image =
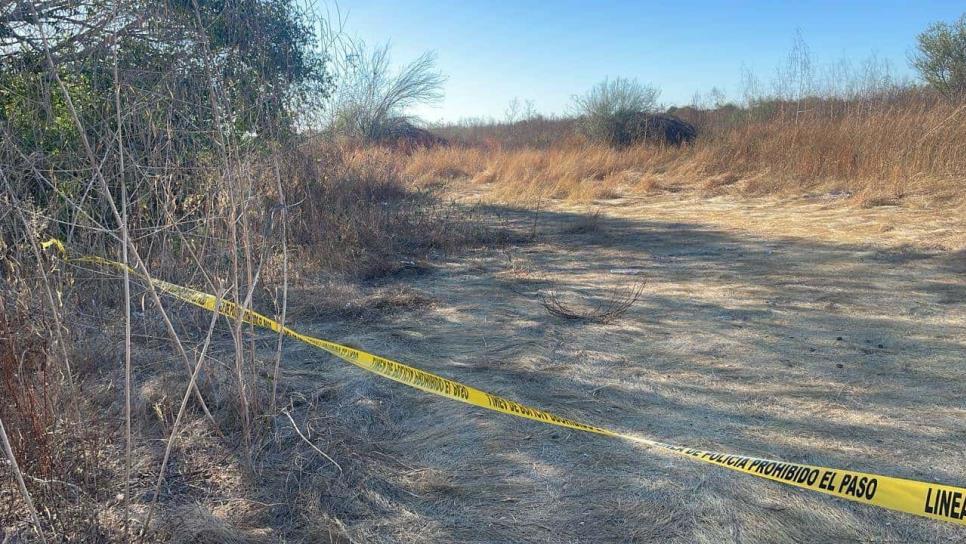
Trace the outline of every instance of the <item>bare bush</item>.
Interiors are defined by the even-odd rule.
[[[411,129],[414,119],[409,112],[413,106],[434,102],[442,99],[442,87],[446,79],[435,67],[436,58],[434,53],[427,52],[397,71],[393,70],[389,44],[369,49],[363,42],[348,45],[342,54],[344,58],[337,63],[339,86],[329,106],[332,117],[329,128],[336,133],[366,142],[381,142],[399,137]]]
[[[606,79],[593,87],[584,94],[573,97],[574,107],[579,117],[578,130],[592,140],[617,146],[626,145],[628,139],[625,126],[629,117],[643,113],[650,113],[656,110],[660,90],[655,87],[640,83],[636,79],[617,78]]]

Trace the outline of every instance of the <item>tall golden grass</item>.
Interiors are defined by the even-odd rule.
[[[582,201],[666,189],[676,190],[693,189],[703,193],[770,194],[797,194],[819,191],[851,193],[858,201],[869,204],[915,200],[931,206],[961,201],[966,184],[966,104],[914,101],[836,116],[775,117],[763,120],[746,120],[706,129],[693,146],[680,147],[642,146],[619,150],[597,145],[571,142],[550,148],[451,147],[422,150],[407,158],[406,173],[425,182],[463,176],[491,186],[493,195],[504,200],[554,198]]]

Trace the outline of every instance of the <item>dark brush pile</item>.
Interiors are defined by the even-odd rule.
[[[640,143],[653,143],[677,146],[692,143],[697,136],[697,130],[692,124],[672,115],[641,112],[634,112],[621,119],[619,128],[616,132],[616,145],[622,147]]]

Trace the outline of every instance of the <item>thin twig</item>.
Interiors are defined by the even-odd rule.
[[[282,307],[279,322],[284,329],[286,320],[287,306],[288,265],[287,226],[288,216],[278,163],[276,158],[274,165],[281,209],[281,227],[283,264]],[[271,413],[275,413],[276,407],[278,384],[284,334],[284,330],[280,329],[277,340],[275,363],[273,372],[271,404]]]
[[[125,322],[124,353],[124,385],[125,405],[124,409],[125,425],[125,465],[123,494],[124,540],[129,543],[130,537],[130,484],[132,469],[132,409],[131,398],[132,380],[131,361],[132,357],[131,322],[130,266],[128,253],[129,241],[129,228],[122,228],[123,293]],[[116,114],[119,163],[119,173],[121,189],[121,212],[123,224],[128,226],[128,196],[126,187],[123,140],[117,48],[115,34],[113,71],[114,83],[114,94]]]
[[[344,473],[342,468],[337,462],[307,439],[298,427],[288,411],[283,409],[282,413],[289,419],[293,428],[298,435],[304,441],[318,453],[333,464],[340,471],[340,475]]]
[[[82,146],[93,169],[96,178],[100,183],[101,192],[120,228],[125,232],[128,228],[115,203],[110,187],[96,158],[88,137],[86,128],[81,121],[73,102],[71,95],[63,81],[51,54],[46,34],[41,27],[39,32],[43,45],[48,68],[52,78],[57,84],[73,123],[77,129]],[[147,287],[171,337],[189,372],[191,367],[190,359],[173,325],[170,320],[153,283],[148,280]],[[138,269],[147,279],[150,274],[139,253],[127,236],[130,253],[134,258]],[[195,387],[194,392],[203,410],[213,426],[217,429],[217,424],[199,390]],[[36,19],[38,15],[33,3],[29,3],[32,14]]]
[[[192,4],[199,41],[202,45],[203,57],[209,91],[209,97],[216,128],[214,132],[224,163],[224,173],[228,186],[228,192],[230,199],[230,219],[228,223],[231,252],[232,279],[235,303],[241,306],[243,310],[248,309],[249,299],[243,305],[240,300],[239,267],[237,248],[239,242],[236,222],[244,211],[239,212],[237,193],[237,184],[233,175],[231,139],[225,138],[222,107],[219,103],[219,86],[217,85],[208,35],[202,22],[201,13],[197,0],[192,0]],[[240,407],[243,417],[243,435],[245,440],[247,465],[251,466],[252,452],[251,416],[243,370],[244,350],[242,337],[243,311],[238,314],[232,334],[235,346],[235,361]],[[249,295],[254,288],[254,284],[251,280],[250,254],[247,250],[247,240],[245,240],[250,285]],[[247,222],[243,226],[247,234]]]

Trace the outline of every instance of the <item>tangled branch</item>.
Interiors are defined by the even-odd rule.
[[[646,285],[646,281],[640,281],[630,289],[614,291],[600,303],[590,309],[583,309],[570,306],[562,302],[554,291],[546,291],[543,296],[543,305],[550,314],[570,320],[577,320],[604,324],[613,323],[625,314],[640,298]]]

